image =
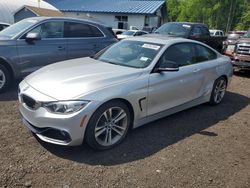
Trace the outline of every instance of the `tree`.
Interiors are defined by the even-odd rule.
[[[168,13],[169,21],[180,21],[195,22],[199,22],[207,24],[211,28],[217,29],[221,29],[227,31],[234,29],[248,29],[250,24],[250,0],[167,0]]]

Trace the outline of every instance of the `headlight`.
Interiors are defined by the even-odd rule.
[[[76,112],[80,110],[85,107],[88,103],[90,101],[58,101],[60,102],[55,102],[43,103],[42,106],[50,112],[52,113],[63,114],[68,114]]]

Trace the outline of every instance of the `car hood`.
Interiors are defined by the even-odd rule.
[[[26,77],[25,81],[33,88],[46,95],[59,100],[68,100],[75,99],[91,92],[99,90],[106,87],[128,81],[134,79],[139,76],[143,70],[134,68],[121,66],[102,62],[91,58],[78,58],[80,59],[75,59],[61,62],[50,65],[43,68],[37,71]]]
[[[11,38],[7,36],[0,36],[0,40],[10,40]]]

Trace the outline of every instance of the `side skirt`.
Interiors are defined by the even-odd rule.
[[[133,128],[136,128],[148,123],[149,123],[162,118],[170,115],[184,110],[192,107],[197,106],[204,103],[208,102],[208,99],[205,97],[203,96],[194,100],[178,106],[153,115],[149,116],[139,120],[140,121],[134,122]]]

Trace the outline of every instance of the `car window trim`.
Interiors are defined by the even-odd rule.
[[[41,40],[59,40],[72,39],[70,40],[75,39],[94,39],[99,38],[97,39],[103,38],[107,38],[107,37],[103,31],[101,31],[101,29],[97,26],[96,26],[93,24],[91,24],[79,21],[76,21],[72,20],[74,21],[69,20],[71,21],[65,20],[56,20],[50,19],[52,20],[44,20],[35,24],[35,25],[28,29],[24,32],[22,33],[24,34],[18,34],[20,35],[17,39],[18,41],[22,41],[26,39],[22,39],[23,36],[42,24],[49,22],[57,21],[60,22],[64,22],[63,24],[65,24],[65,22],[71,22],[77,23],[86,24],[96,27],[103,35],[102,37],[87,37],[71,38],[44,38]]]
[[[187,41],[183,42],[179,42],[172,44],[166,48],[162,54],[158,59],[156,63],[150,73],[150,74],[155,73],[154,71],[156,67],[157,67],[160,62],[160,60],[168,48],[174,45],[186,43],[195,45],[199,45],[209,49],[210,50],[214,53],[216,54],[216,58],[215,59],[207,60],[208,61],[212,61],[218,58],[218,53],[216,52],[212,49],[211,48],[197,42]],[[191,64],[178,67],[181,69],[182,67],[191,66],[197,64],[199,64],[207,61],[201,61],[203,62],[198,62]]]
[[[54,20],[50,19],[52,20],[44,20],[40,22],[39,22],[30,28],[25,31],[21,36],[19,36],[17,40],[26,40],[21,38],[23,37],[23,36],[27,34],[32,30],[41,25],[48,22],[63,22],[65,21],[63,20]],[[48,38],[51,39],[65,39],[63,38]],[[42,39],[42,40],[46,40],[44,39],[46,38]],[[64,27],[64,22],[63,24]]]

